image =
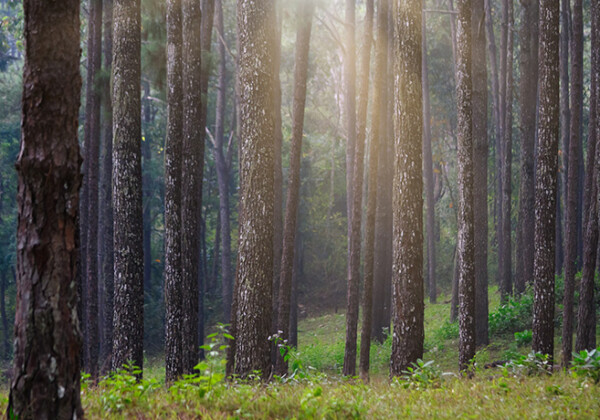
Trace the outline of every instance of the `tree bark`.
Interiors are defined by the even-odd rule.
[[[82,418],[83,414],[80,398],[80,359],[81,337],[77,315],[76,271],[77,267],[77,218],[81,180],[80,171],[81,160],[77,136],[81,86],[80,67],[80,5],[78,1],[44,2],[24,0],[24,18],[25,59],[23,78],[21,151],[16,165],[18,174],[17,295],[15,323],[15,351],[7,417],[29,419],[71,419]]]
[[[567,196],[567,201],[565,225],[565,268],[563,308],[562,343],[562,365],[567,367],[571,359],[573,327],[573,307],[577,251],[577,231],[579,183],[579,170],[580,160],[583,89],[583,7],[582,0],[575,0],[573,11],[573,35],[571,41],[571,110]]]
[[[386,81],[383,76],[387,73],[387,24],[389,12],[389,5],[388,0],[379,0],[377,5],[375,75],[373,88],[374,92],[372,118],[372,131],[369,154],[368,173],[368,191],[365,242],[364,291],[362,307],[363,318],[362,322],[359,373],[364,382],[368,382],[369,378],[371,335],[373,312],[373,300],[375,233],[375,221],[377,205],[377,179],[380,153],[379,144],[382,131],[386,129],[384,123],[386,119],[382,111],[385,107],[384,101],[388,98],[384,95]]]
[[[114,138],[113,155],[114,252],[114,275],[115,279],[114,304],[113,370],[119,369],[131,362],[142,370],[143,366],[143,231],[141,145],[141,105],[140,96],[141,63],[140,0],[114,0],[113,15],[114,19],[113,42],[113,134]]]
[[[422,165],[422,133],[423,129],[421,75],[421,18],[422,4],[420,0],[412,0],[398,4],[394,13],[394,48],[397,57],[394,75],[395,83],[395,150],[393,209],[393,238],[394,236],[392,285],[393,293],[393,319],[394,329],[390,370],[391,376],[398,376],[412,363],[423,356],[424,328],[423,274]]]
[[[587,205],[585,213],[587,217],[583,258],[583,273],[580,285],[580,292],[577,323],[577,335],[575,347],[576,351],[596,348],[596,314],[594,296],[594,279],[596,267],[598,246],[598,190],[598,182],[600,166],[600,149],[597,144],[600,133],[600,121],[598,115],[598,106],[600,102],[600,91],[599,87],[600,79],[600,5],[596,2],[591,2],[591,36],[590,105],[590,119],[588,133],[588,173],[586,179],[586,187]]]
[[[165,268],[164,272],[165,292],[165,350],[166,382],[170,383],[180,377],[183,373],[183,354],[181,328],[183,294],[182,283],[182,273],[181,238],[182,234],[181,215],[182,161],[183,126],[182,42],[182,17],[181,0],[168,0],[167,5],[167,135],[165,149]]]
[[[347,131],[346,136],[347,140],[346,147],[346,189],[347,211],[348,239],[348,277],[350,273],[351,236],[352,228],[352,221],[353,189],[356,135],[356,57],[355,24],[355,6],[356,0],[345,0],[345,35],[346,39],[343,72],[346,127]]]
[[[151,293],[151,270],[152,260],[151,245],[152,223],[152,177],[150,173],[150,168],[152,156],[151,149],[151,143],[152,139],[149,132],[143,133],[142,150],[142,169],[143,207],[143,242],[144,264],[144,290],[145,294]],[[152,115],[151,104],[149,100],[150,92],[150,83],[146,80],[143,81],[143,94],[142,109],[144,124],[147,128],[152,120]]]
[[[474,250],[475,288],[475,310],[476,342],[477,346],[489,344],[488,327],[488,267],[487,263],[488,251],[488,188],[487,184],[488,176],[488,144],[487,103],[488,99],[487,88],[487,75],[485,17],[484,0],[472,0],[472,82],[473,90],[472,94],[473,144],[473,201],[474,223]]]
[[[297,229],[297,221],[299,202],[302,147],[308,73],[308,63],[314,4],[312,0],[308,0],[298,4],[298,26],[296,40],[296,47],[294,85],[293,120],[288,185],[287,192],[280,279],[279,284],[279,301],[277,331],[281,339],[289,341],[290,312],[295,246],[295,236]],[[277,351],[275,372],[279,375],[286,375],[288,371],[288,364],[281,353]]]
[[[554,343],[554,283],[556,206],[559,127],[559,71],[558,67],[559,55],[559,7],[556,1],[540,0],[539,42],[540,47],[539,64],[539,83],[538,156],[536,175],[535,208],[535,226],[533,339],[533,350],[553,357]]]
[[[361,56],[359,96],[357,117],[356,138],[353,171],[352,215],[349,219],[351,223],[351,233],[349,238],[350,252],[348,258],[349,264],[347,298],[346,325],[346,341],[343,374],[349,376],[354,376],[356,372],[357,334],[359,310],[359,297],[361,241],[362,207],[365,145],[369,86],[370,62],[373,32],[373,19],[374,11],[373,0],[367,0],[367,4]]]
[[[534,163],[538,73],[538,33],[539,5],[537,0],[521,1],[520,54],[520,125],[521,147],[519,206],[519,228],[517,233],[516,256],[517,267],[515,275],[515,293],[522,294],[525,290],[526,284],[530,283],[533,277],[534,242],[530,239],[534,237],[534,196],[535,192],[534,175]]]
[[[240,90],[241,136],[241,159],[240,226],[238,252],[238,263],[234,304],[236,312],[233,325],[235,334],[235,373],[244,378],[258,369],[266,379],[270,373],[270,345],[268,339],[272,318],[273,249],[274,179],[273,175],[274,161],[274,83],[275,31],[272,24],[275,18],[275,9],[273,0],[258,2],[250,0],[238,0],[237,4],[239,53],[238,86]]]

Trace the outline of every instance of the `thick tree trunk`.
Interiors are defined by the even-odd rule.
[[[356,138],[353,171],[352,215],[348,218],[351,222],[351,233],[349,238],[350,252],[348,256],[349,265],[348,278],[346,324],[346,341],[343,374],[349,376],[356,375],[357,331],[359,313],[361,236],[364,163],[369,83],[370,66],[373,31],[373,21],[374,9],[373,0],[367,0],[367,5],[361,55],[359,98],[357,117]]]
[[[229,200],[230,168],[226,158],[229,150],[224,151],[224,135],[227,87],[226,49],[224,43],[224,30],[222,0],[217,0],[216,11],[216,27],[222,41],[218,45],[219,61],[219,73],[216,110],[215,144],[215,155],[219,192],[219,214],[221,242],[221,274],[224,323],[229,323],[231,318],[232,286],[231,250],[230,205]]]
[[[100,269],[103,293],[102,306],[102,334],[103,338],[101,342],[101,374],[105,374],[110,370],[111,366],[113,343],[114,293],[114,253],[113,242],[114,238],[112,190],[112,170],[113,136],[112,101],[109,75],[104,77],[102,87],[103,112],[102,117],[103,142],[102,149],[102,168],[101,175],[99,227]],[[113,16],[113,0],[104,0],[104,75],[108,75],[112,72]]]
[[[294,85],[293,120],[288,185],[287,192],[280,279],[279,284],[279,300],[277,330],[282,340],[289,340],[290,311],[295,247],[295,236],[297,229],[297,220],[299,203],[302,144],[308,73],[308,61],[314,4],[312,0],[308,0],[298,4],[298,27],[296,39],[296,47]],[[279,350],[277,352],[275,372],[279,375],[286,375],[288,371],[288,364]]]
[[[473,194],[474,236],[475,304],[476,345],[489,345],[488,326],[488,268],[487,264],[488,248],[488,188],[487,184],[488,172],[487,103],[488,99],[487,88],[487,75],[485,17],[484,0],[472,0],[472,82],[473,90],[472,94],[473,144]]]
[[[526,284],[530,283],[533,277],[533,266],[534,244],[532,240],[534,233],[534,196],[535,192],[534,175],[534,162],[538,75],[538,33],[539,5],[537,0],[522,1],[520,36],[520,66],[521,72],[520,85],[520,125],[521,147],[519,206],[519,225],[516,248],[517,269],[515,275],[515,292],[519,294],[524,293]]]
[[[235,374],[245,377],[258,369],[266,379],[270,373],[270,345],[268,338],[270,332],[272,312],[273,254],[273,201],[274,181],[273,177],[274,157],[274,81],[275,31],[272,24],[275,18],[275,10],[273,0],[258,2],[250,0],[237,0],[239,54],[238,88],[240,88],[241,140],[241,159],[240,226],[238,252],[238,263],[234,304],[235,314],[233,328],[235,339]]]
[[[87,95],[90,97],[86,100],[86,136],[87,142],[85,152],[86,156],[87,194],[87,225],[82,226],[86,231],[86,258],[85,267],[86,289],[85,304],[86,314],[85,369],[93,378],[97,378],[98,374],[99,338],[98,321],[98,203],[99,159],[101,124],[100,118],[101,102],[97,80],[101,68],[102,46],[102,0],[91,0],[89,12]]]
[[[114,275],[115,279],[114,306],[113,368],[116,370],[131,362],[139,368],[143,368],[143,232],[141,146],[141,122],[140,83],[141,73],[140,58],[141,38],[140,29],[141,21],[139,0],[114,0],[113,15],[114,19],[113,42],[113,133],[114,137],[113,154],[114,245]]]
[[[575,0],[573,11],[573,36],[571,40],[571,111],[567,195],[565,229],[565,268],[563,308],[562,343],[562,365],[567,367],[571,359],[573,327],[573,307],[577,251],[577,232],[579,184],[579,170],[580,160],[583,90],[583,7],[582,0]]]
[[[547,0],[540,0],[539,42],[540,47],[539,64],[539,92],[538,157],[536,174],[535,215],[534,291],[533,332],[533,350],[553,357],[554,343],[554,286],[556,193],[557,180],[559,127],[559,71],[558,67],[559,55],[559,9],[557,1]]]
[[[81,180],[80,171],[81,158],[79,152],[77,133],[81,86],[80,67],[80,5],[78,1],[43,2],[24,0],[24,20],[25,59],[23,78],[21,149],[17,163],[18,180],[17,295],[15,323],[15,351],[7,417],[27,419],[77,419],[83,416],[80,398],[80,358],[81,338],[77,316],[76,270],[77,266],[77,218]]]
[[[393,256],[393,319],[394,329],[390,370],[391,376],[398,376],[412,363],[423,356],[424,328],[423,276],[422,157],[422,133],[423,129],[421,75],[421,23],[422,4],[420,0],[413,0],[398,4],[394,14],[394,49],[398,58],[395,64],[394,78],[397,82],[395,86],[395,152],[393,206],[393,235],[394,239]]]
[[[583,258],[583,273],[580,285],[580,292],[577,323],[577,335],[575,347],[576,352],[586,349],[592,349],[596,347],[596,314],[594,296],[594,279],[596,267],[598,246],[598,203],[599,191],[597,183],[599,178],[600,164],[600,149],[597,144],[600,133],[600,120],[598,116],[598,107],[600,103],[600,91],[599,87],[600,79],[600,6],[597,1],[591,3],[591,66],[590,77],[591,81],[590,106],[590,118],[588,134],[588,173],[586,179],[586,187],[587,205],[585,213],[587,217]]]
[[[389,5],[388,0],[379,0],[377,5],[376,48],[374,91],[372,121],[372,133],[369,152],[367,214],[366,220],[365,241],[364,291],[362,308],[363,318],[362,322],[359,373],[362,379],[367,383],[369,378],[371,335],[373,312],[374,254],[375,244],[375,221],[377,205],[377,181],[380,152],[379,145],[382,130],[385,130],[385,116],[382,112],[385,107],[386,96],[384,94],[386,81],[383,76],[387,73],[387,24],[389,12]]]
[[[200,246],[199,225],[201,215],[202,181],[204,162],[204,142],[201,112],[202,108],[201,81],[202,66],[201,61],[202,50],[201,39],[201,16],[200,3],[193,0],[182,0],[183,40],[182,46],[183,68],[183,137],[182,181],[182,205],[181,225],[185,226],[182,232],[182,318],[180,322],[182,337],[183,372],[189,374],[194,372],[193,368],[198,362],[198,349],[199,341],[197,325],[199,309],[198,300],[199,292],[197,282],[199,270],[199,262],[197,258]]]
[[[182,48],[182,31],[181,27],[182,17],[181,0],[168,0],[167,5],[167,134],[165,149],[165,266],[164,272],[165,292],[165,349],[166,381],[170,383],[180,377],[183,373],[183,354],[181,328],[183,291],[182,286],[182,272],[181,239],[182,234],[181,213],[182,165],[183,121]]]

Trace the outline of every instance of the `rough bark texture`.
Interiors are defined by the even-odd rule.
[[[571,359],[573,327],[573,301],[574,297],[577,250],[577,230],[579,191],[578,187],[581,144],[581,132],[583,96],[583,7],[582,0],[575,0],[573,10],[573,35],[571,41],[571,112],[569,150],[568,177],[565,228],[565,268],[563,308],[562,343],[562,365],[567,366]]]
[[[231,316],[232,288],[231,247],[231,237],[229,199],[230,168],[226,158],[232,148],[230,144],[228,150],[224,150],[224,136],[227,90],[226,48],[222,41],[218,43],[219,69],[216,111],[215,134],[215,147],[214,151],[217,170],[217,178],[219,190],[219,212],[221,252],[221,263],[223,318],[223,323],[229,323]],[[222,0],[217,0],[216,7],[216,31],[224,41],[224,30]]]
[[[165,348],[166,382],[172,382],[183,374],[183,354],[181,328],[183,290],[182,286],[181,243],[181,205],[183,122],[182,47],[182,31],[181,27],[182,17],[181,0],[168,0],[167,5],[167,135],[165,149],[165,265],[164,273],[165,291]]]
[[[86,121],[85,127],[87,131],[86,136],[87,142],[85,152],[86,157],[87,193],[87,224],[81,227],[86,230],[86,259],[85,268],[86,294],[85,299],[86,321],[85,360],[84,369],[95,379],[98,375],[99,338],[98,321],[98,195],[100,136],[101,131],[100,112],[101,99],[97,81],[101,66],[102,48],[102,0],[91,0],[89,6],[87,80]]]
[[[139,368],[143,368],[143,250],[141,142],[140,60],[141,22],[139,0],[114,0],[113,15],[114,20],[113,39],[114,44],[113,53],[113,187],[114,221],[114,275],[115,279],[114,306],[113,369],[117,370],[127,363],[132,362]]]
[[[540,50],[539,61],[539,84],[538,157],[536,175],[535,208],[535,225],[534,286],[533,337],[533,350],[553,357],[554,343],[554,286],[555,242],[557,167],[559,128],[559,75],[558,62],[559,38],[558,34],[559,22],[559,11],[558,2],[550,0],[540,0],[539,40]]]
[[[385,107],[384,101],[388,98],[384,95],[386,82],[384,78],[387,68],[387,39],[388,0],[379,0],[377,6],[375,77],[373,88],[374,92],[372,118],[372,131],[369,151],[367,213],[366,217],[365,240],[364,287],[362,306],[362,312],[363,316],[361,332],[361,341],[359,365],[359,372],[362,379],[367,383],[369,376],[371,339],[373,312],[373,289],[374,277],[375,221],[377,205],[377,181],[379,157],[379,143],[382,131],[385,127],[382,122],[386,119],[382,111]]]
[[[283,239],[283,247],[279,288],[279,299],[277,331],[283,340],[289,340],[290,312],[295,246],[295,235],[297,231],[297,220],[299,203],[300,183],[300,174],[302,151],[302,144],[307,86],[309,49],[314,9],[314,4],[313,0],[308,0],[298,4],[298,27],[296,41],[292,134],[289,171]],[[279,375],[287,375],[288,365],[278,350],[277,353],[275,372]]]
[[[487,84],[486,40],[484,0],[472,0],[472,110],[473,128],[472,132],[473,140],[473,191],[474,235],[475,298],[476,342],[477,346],[489,344],[488,325],[488,268],[487,264],[488,250],[488,188],[487,184],[488,176],[487,100],[488,102]]]
[[[592,175],[586,178],[586,195],[588,195],[587,220],[586,226],[583,259],[583,272],[580,289],[577,324],[577,335],[575,347],[576,351],[596,348],[596,315],[594,295],[594,277],[595,273],[598,247],[598,190],[598,185],[600,165],[600,149],[597,143],[600,133],[600,120],[598,116],[598,106],[600,102],[600,91],[599,87],[600,79],[600,4],[594,0],[591,4],[591,68],[590,75],[591,83],[590,106],[590,119],[588,135],[588,154],[594,152],[594,160],[588,157],[588,173]]]
[[[363,43],[361,53],[359,95],[357,116],[356,139],[353,170],[352,216],[348,218],[351,222],[351,230],[349,240],[350,252],[348,258],[349,265],[348,276],[346,323],[346,342],[343,371],[344,375],[352,376],[356,375],[357,332],[359,309],[359,297],[361,241],[363,182],[364,184],[364,163],[366,132],[370,66],[373,31],[373,21],[374,9],[373,0],[367,0]]]
[[[152,177],[150,171],[152,156],[151,149],[152,135],[147,131],[142,133],[143,137],[142,144],[142,164],[143,224],[144,282],[144,290],[145,294],[151,294],[151,290],[152,286],[151,281],[152,257],[151,249],[152,231]],[[150,82],[145,79],[142,83],[143,91],[142,108],[143,127],[149,127],[152,122],[152,105],[149,99],[150,93]]]
[[[393,160],[393,138],[390,100],[391,102],[393,95],[388,95],[388,89],[382,89],[382,94],[380,114],[382,115],[380,131],[381,135],[379,149],[379,161],[377,177],[377,194],[378,198],[375,221],[374,274],[373,301],[379,303],[373,306],[372,335],[374,339],[381,343],[384,341],[390,325],[389,311],[391,290],[392,246],[392,190],[393,174],[392,170]],[[376,76],[393,86],[393,81],[391,77],[391,71],[393,52],[393,44],[392,40],[393,27],[390,23],[392,16],[391,9],[393,4],[388,0],[388,17],[385,30],[386,35],[381,38],[383,54],[385,54],[386,66],[380,71],[376,71]]]
[[[201,116],[201,74],[202,70],[201,59],[202,52],[201,37],[201,17],[200,2],[193,0],[182,0],[183,40],[182,47],[183,69],[183,111],[182,212],[181,220],[184,227],[182,231],[182,316],[181,323],[183,362],[183,373],[190,374],[198,361],[198,346],[199,342],[197,324],[199,309],[198,301],[199,291],[197,282],[199,271],[200,227],[202,190],[202,178],[204,162],[204,153],[203,130]]]
[[[264,378],[269,377],[270,353],[269,336],[272,312],[273,246],[273,208],[274,124],[274,82],[273,65],[275,32],[272,23],[275,17],[274,0],[258,2],[251,0],[238,0],[237,5],[239,54],[238,88],[240,97],[241,128],[241,177],[242,181],[240,199],[241,204],[238,261],[234,307],[237,312],[234,319],[235,343],[235,373],[244,377],[256,370],[261,371]]]
[[[114,251],[113,244],[114,228],[112,194],[112,177],[113,129],[112,102],[110,84],[110,77],[106,76],[103,81],[103,105],[102,122],[103,126],[102,173],[100,196],[101,210],[99,216],[99,230],[100,264],[101,281],[103,282],[103,323],[101,347],[101,373],[105,374],[110,370],[111,365],[113,342],[114,294]],[[104,74],[108,75],[112,72],[113,28],[113,0],[104,0]]]
[[[395,151],[393,209],[393,235],[394,239],[392,280],[393,300],[393,321],[394,325],[390,371],[391,376],[398,376],[412,363],[423,356],[424,329],[423,273],[422,160],[422,134],[423,128],[421,75],[421,16],[422,4],[420,0],[409,0],[398,3],[394,12],[394,49],[397,57],[394,71],[395,87]]]
[[[532,283],[533,275],[534,244],[531,239],[534,235],[534,196],[535,192],[534,175],[534,158],[537,100],[538,72],[538,33],[539,5],[537,0],[526,0],[521,2],[520,51],[520,70],[521,74],[520,83],[520,130],[521,146],[519,208],[519,214],[516,250],[515,292],[519,294],[524,293],[526,284]]]
[[[7,417],[29,419],[75,419],[83,416],[80,398],[80,358],[81,338],[77,314],[77,290],[76,285],[77,251],[76,242],[81,160],[77,137],[77,120],[80,101],[81,79],[79,72],[80,48],[79,44],[80,34],[79,2],[71,0],[56,2],[42,2],[26,0],[23,4],[24,18],[25,60],[23,78],[21,151],[17,162],[18,180],[17,278],[17,296],[15,322],[15,351]]]
[[[436,271],[435,228],[435,215],[434,182],[431,137],[431,110],[429,98],[429,83],[426,33],[426,14],[424,11],[422,26],[422,55],[423,101],[424,131],[423,146],[424,174],[426,194],[426,205],[427,209],[426,218],[427,244],[427,281],[430,303],[435,304],[437,299],[436,280],[435,269]]]
[[[458,0],[457,5],[458,14],[457,29],[458,44],[457,59],[457,74],[458,160],[458,183],[459,187],[458,216],[458,252],[459,276],[459,366],[460,370],[466,370],[475,354],[475,290],[474,239],[473,182],[473,164],[472,71],[471,43],[472,37],[472,26],[471,17],[472,13],[471,0]]]

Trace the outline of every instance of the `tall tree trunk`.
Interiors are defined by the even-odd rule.
[[[288,344],[292,347],[297,348],[298,346],[298,305],[299,283],[302,277],[303,269],[303,256],[304,252],[300,229],[298,227],[296,234],[295,256],[294,267],[292,277],[291,307],[290,311],[289,334]]]
[[[373,302],[378,302],[373,308],[372,335],[374,339],[381,343],[385,340],[386,330],[390,327],[389,306],[391,290],[392,246],[392,184],[393,178],[392,165],[393,143],[392,113],[389,108],[394,95],[388,95],[388,90],[384,89],[381,93],[381,119],[377,181],[377,195],[378,199],[375,218],[374,275]],[[392,62],[393,52],[393,27],[391,23],[392,17],[392,3],[388,1],[388,16],[384,30],[385,35],[380,39],[383,43],[382,48],[386,65],[381,71],[376,71],[376,77],[381,77],[385,83],[393,83],[391,76],[393,68]]]
[[[308,73],[308,63],[314,4],[312,0],[308,0],[298,4],[298,26],[296,40],[296,47],[294,85],[293,120],[288,185],[287,192],[280,279],[279,284],[279,300],[277,330],[283,340],[289,340],[290,312],[295,245],[295,236],[297,229],[297,221],[299,202],[302,147]],[[288,365],[281,352],[277,351],[275,372],[279,375],[285,375],[288,371]]]
[[[349,219],[351,223],[351,234],[349,238],[350,252],[348,256],[349,265],[348,276],[346,323],[346,341],[343,374],[349,376],[354,376],[356,372],[357,340],[357,331],[359,311],[359,297],[361,241],[362,204],[364,162],[369,85],[370,61],[373,32],[373,19],[374,11],[373,0],[367,0],[367,5],[361,55],[360,77],[355,150],[353,172],[352,215]]]
[[[520,125],[521,147],[519,206],[519,228],[517,234],[516,254],[517,266],[515,277],[515,292],[519,294],[524,293],[526,284],[531,282],[533,275],[533,266],[534,244],[531,240],[534,236],[534,196],[535,192],[534,175],[534,162],[538,75],[538,33],[539,5],[537,0],[521,1],[520,54]]]
[[[423,276],[422,163],[422,135],[423,127],[421,79],[421,23],[422,4],[420,0],[413,0],[400,3],[396,7],[394,19],[394,49],[397,57],[394,75],[395,81],[395,150],[393,209],[393,235],[394,239],[393,258],[393,319],[394,329],[390,370],[391,376],[399,376],[411,363],[423,357],[424,328]]]
[[[198,360],[198,349],[199,341],[197,323],[199,310],[198,303],[199,292],[197,282],[199,270],[199,262],[197,258],[200,244],[199,231],[199,223],[201,215],[202,181],[204,162],[204,149],[202,120],[201,76],[202,71],[201,16],[200,3],[193,0],[182,0],[183,40],[182,46],[183,68],[183,141],[182,178],[187,181],[182,183],[182,225],[186,227],[182,232],[182,269],[183,311],[180,325],[182,336],[183,372],[187,374],[193,373],[193,369]]]
[[[275,78],[273,74],[276,36],[272,23],[275,18],[275,10],[273,1],[256,2],[252,0],[237,0],[239,54],[238,85],[240,89],[241,137],[241,161],[240,224],[237,271],[234,304],[236,312],[233,325],[235,340],[235,373],[244,378],[255,370],[260,370],[265,379],[270,375],[270,345],[268,339],[272,319],[273,247],[274,179],[273,175],[274,159],[274,90]]]
[[[121,369],[124,364],[132,362],[142,370],[143,367],[143,245],[142,175],[141,160],[141,112],[140,93],[141,63],[140,0],[114,0],[113,14],[114,18],[113,43],[113,133],[114,137],[113,154],[114,245],[114,272],[115,279],[114,304],[113,370]]]
[[[594,299],[594,283],[598,246],[598,190],[598,182],[600,167],[600,149],[597,144],[600,133],[600,120],[598,116],[598,108],[600,101],[600,91],[599,87],[600,79],[600,5],[596,2],[591,2],[591,64],[590,77],[591,81],[590,106],[590,117],[588,133],[588,161],[585,191],[587,197],[585,215],[587,215],[583,258],[583,273],[580,285],[580,292],[577,323],[577,335],[575,347],[576,351],[587,349],[592,349],[596,347],[596,313]]]
[[[165,149],[165,266],[164,272],[165,302],[165,348],[166,382],[170,383],[180,377],[183,373],[183,354],[181,328],[183,291],[182,286],[182,273],[181,238],[182,234],[181,215],[182,161],[183,126],[182,42],[182,31],[181,27],[182,17],[181,0],[168,0],[167,5],[167,134]]]
[[[385,107],[386,96],[384,94],[386,81],[384,77],[387,69],[387,24],[389,12],[389,5],[388,0],[379,0],[377,5],[376,46],[374,92],[372,118],[372,131],[369,154],[368,173],[368,190],[365,241],[364,291],[362,307],[363,318],[362,322],[359,371],[361,378],[367,383],[369,379],[370,355],[371,337],[373,313],[373,295],[375,248],[375,221],[377,205],[377,183],[379,160],[379,144],[386,117],[382,111]]]
[[[559,55],[559,11],[558,2],[550,0],[540,0],[539,40],[540,50],[539,61],[539,94],[538,157],[536,175],[535,206],[536,210],[535,217],[534,289],[533,333],[533,350],[553,357],[554,343],[554,283],[556,205],[559,127],[559,71],[558,67]]]
[[[151,151],[151,136],[146,131],[142,143],[142,174],[143,202],[143,241],[144,263],[144,290],[145,294],[151,293],[151,272],[152,256],[151,249],[152,215],[152,178],[150,172],[150,168],[152,156]],[[143,125],[148,127],[152,120],[152,113],[150,100],[148,99],[150,95],[150,83],[146,80],[142,82],[143,86],[143,100],[142,104],[143,120]]]
[[[102,45],[102,0],[91,0],[89,12],[88,61],[87,94],[91,96],[86,102],[86,130],[88,130],[86,137],[88,141],[85,147],[87,180],[87,225],[82,227],[87,230],[86,237],[86,293],[85,300],[86,316],[85,369],[94,379],[98,377],[98,359],[99,345],[98,322],[98,203],[99,159],[101,124],[100,120],[101,102],[97,81],[101,69]]]
[[[435,268],[436,270],[435,229],[435,213],[434,184],[431,136],[431,113],[429,95],[428,60],[427,55],[426,24],[426,14],[424,10],[422,18],[422,73],[423,80],[422,84],[423,96],[424,135],[423,144],[424,174],[426,194],[426,205],[427,209],[426,220],[427,242],[427,282],[429,293],[429,299],[430,303],[436,303],[437,297]]]
[[[567,367],[571,359],[573,327],[573,301],[574,297],[577,250],[577,231],[579,183],[579,170],[580,160],[583,89],[583,5],[582,0],[575,0],[573,11],[573,36],[571,40],[571,112],[569,150],[567,198],[565,229],[565,268],[563,310],[562,341],[562,365]]]
[[[229,323],[231,318],[232,286],[231,251],[230,207],[229,198],[229,174],[231,169],[226,161],[226,155],[230,150],[224,151],[224,135],[227,89],[226,49],[224,43],[224,30],[222,0],[217,0],[216,11],[216,23],[217,31],[221,39],[217,49],[219,56],[219,81],[217,94],[215,140],[216,144],[215,153],[219,191],[219,215],[222,252],[221,257],[222,296],[224,316],[224,323]]]
[[[347,211],[347,228],[348,232],[347,239],[348,256],[347,265],[347,275],[350,276],[351,265],[350,261],[351,247],[352,218],[353,192],[354,169],[356,137],[356,60],[355,21],[356,0],[345,0],[345,46],[344,65],[343,69],[345,117],[346,121],[346,189]]]
[[[37,418],[70,419],[84,416],[80,399],[80,359],[81,337],[76,313],[77,295],[75,286],[78,252],[76,242],[81,163],[77,135],[81,85],[80,68],[80,5],[78,1],[43,2],[24,0],[24,20],[25,58],[23,78],[21,151],[17,162],[18,182],[17,295],[15,325],[15,351],[7,417],[29,419]]]
[[[103,134],[101,184],[99,200],[101,204],[99,218],[100,273],[103,286],[102,324],[103,326],[101,348],[101,373],[106,374],[111,368],[112,351],[113,347],[114,289],[114,270],[113,227],[112,176],[113,131],[112,126],[112,101],[109,75],[112,71],[113,19],[113,0],[104,0],[103,12],[104,16],[104,70],[105,76],[102,82],[102,98],[103,102],[102,123]]]
[[[476,342],[477,346],[489,344],[488,327],[488,268],[487,264],[488,250],[488,187],[487,183],[488,175],[488,163],[487,112],[488,108],[486,46],[485,17],[484,0],[472,0],[472,82],[473,90],[472,94],[473,144],[473,201],[474,223],[474,252],[475,288],[475,310]]]

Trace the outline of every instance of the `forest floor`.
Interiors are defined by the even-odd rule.
[[[257,380],[223,382],[223,337],[218,333],[209,338],[208,360],[199,366],[199,374],[184,379],[168,389],[164,384],[164,366],[161,359],[153,358],[146,361],[143,381],[137,382],[130,373],[123,372],[94,385],[84,377],[82,384],[82,399],[87,419],[118,418],[126,419],[259,418],[453,418],[475,418],[498,419],[521,418],[598,418],[600,414],[600,386],[588,377],[563,371],[549,375],[542,362],[527,360],[521,356],[521,365],[504,368],[483,369],[486,363],[527,354],[531,345],[509,333],[492,337],[492,344],[477,353],[474,378],[461,377],[457,372],[458,348],[455,324],[447,323],[450,304],[426,305],[425,360],[430,361],[414,368],[414,375],[390,382],[387,374],[392,340],[371,346],[371,381],[366,385],[357,378],[343,378],[340,373],[343,360],[345,319],[343,314],[330,313],[302,320],[299,326],[299,350],[293,353],[289,364],[297,369],[291,378],[276,378],[267,384]],[[490,295],[490,312],[498,311],[499,305],[496,291],[492,289]],[[0,390],[0,409],[5,412],[8,396],[6,388]],[[448,300],[442,296],[440,302]]]

